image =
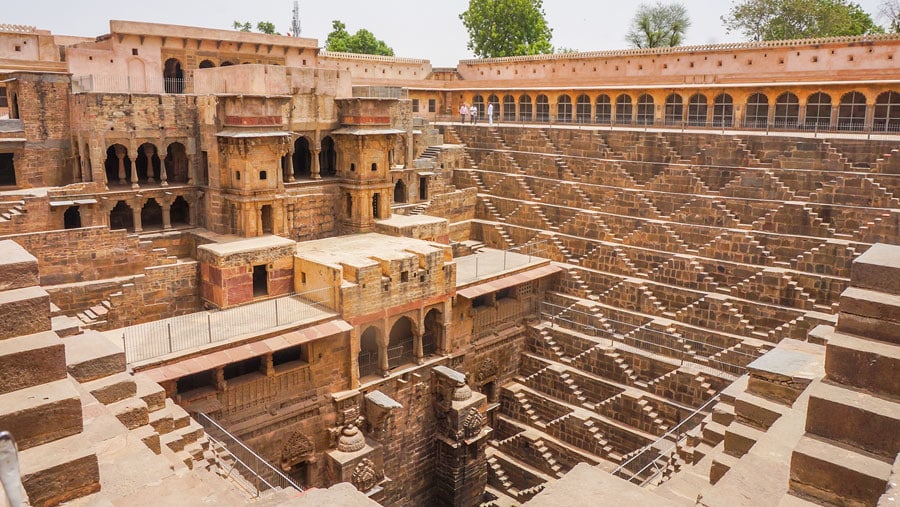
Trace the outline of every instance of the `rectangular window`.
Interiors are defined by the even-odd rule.
[[[419,112],[419,103],[418,99],[412,99],[412,112]]]
[[[0,107],[8,107],[8,105],[7,90],[5,86],[4,87],[0,87]]]
[[[429,99],[428,104],[428,112],[432,113],[436,112],[436,100],[434,99]]]

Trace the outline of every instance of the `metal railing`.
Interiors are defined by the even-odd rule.
[[[329,287],[262,301],[224,310],[198,312],[123,328],[122,339],[127,362],[141,361],[254,333],[260,333],[271,329],[333,314],[335,306],[333,289]]]
[[[701,371],[735,378],[747,372],[745,366],[760,356],[738,351],[735,347],[722,347],[686,338],[648,327],[619,321],[603,316],[603,320],[614,324],[620,328],[625,327],[628,331],[618,332],[598,327],[593,324],[599,316],[543,301],[540,304],[540,319],[550,322],[552,326],[558,326],[590,336],[607,339],[611,344],[616,343],[657,354],[679,361],[682,366],[687,363]],[[742,364],[734,364],[721,360],[720,356],[726,354],[743,357]],[[705,354],[691,354],[685,346],[705,351]],[[642,331],[645,336],[656,337],[648,339],[629,334],[638,330]],[[578,319],[565,318],[564,314]],[[678,348],[672,347],[673,343],[681,346]],[[706,361],[697,362],[702,359]]]
[[[546,260],[546,257],[541,255],[545,250],[547,241],[541,240],[502,250],[491,249],[474,254],[456,258],[457,268],[457,286],[464,284],[511,269],[525,266],[539,260]]]
[[[281,471],[256,453],[239,439],[206,414],[198,411],[195,416],[196,420],[204,429],[212,444],[224,448],[233,461],[230,465],[222,462],[222,458],[218,457],[220,466],[226,473],[226,477],[234,473],[239,473],[241,479],[255,488],[257,496],[264,491],[278,488],[283,489],[292,488],[298,491],[303,491],[302,487]]]
[[[190,93],[193,89],[193,80],[189,78],[167,78],[160,76],[148,76],[139,78],[123,75],[104,75],[91,74],[72,77],[72,93],[102,92],[111,93],[141,93],[164,94],[177,94]]]
[[[686,433],[698,425],[710,413],[711,405],[719,399],[720,394],[716,394],[684,419],[656,440],[635,452],[632,456],[611,472],[614,475],[624,478],[630,482],[640,481],[639,485],[643,487],[663,472],[667,461],[678,451],[679,446],[687,437]],[[672,443],[665,450],[660,449],[660,444],[667,441]],[[651,471],[650,475],[645,475],[647,471]]]

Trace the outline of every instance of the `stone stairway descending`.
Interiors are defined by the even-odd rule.
[[[0,223],[17,221],[27,212],[26,208],[26,204],[24,200],[16,200],[14,201],[8,201],[0,202]]]
[[[891,480],[900,446],[900,378],[897,373],[900,369],[900,246],[876,244],[852,263],[850,287],[841,294],[837,327],[817,326],[809,336],[826,342],[825,381],[812,389],[806,416],[806,432],[795,447],[791,461],[790,490],[792,494],[820,503],[839,503],[847,505],[879,505],[897,494],[897,487]]]

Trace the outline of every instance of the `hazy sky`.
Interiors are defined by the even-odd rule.
[[[146,1],[124,0],[26,0],[22,1],[4,0],[1,22],[31,25],[50,30],[55,34],[93,36],[109,33],[109,19],[130,20],[229,29],[234,20],[257,21],[264,20],[274,22],[279,32],[288,32],[293,0],[158,0]],[[300,0],[302,36],[316,38],[323,44],[334,19],[341,19],[352,33],[361,28],[367,28],[394,49],[397,56],[429,59],[434,66],[454,66],[458,60],[473,57],[466,47],[467,35],[458,15],[467,8],[467,0],[315,0]],[[620,49],[628,47],[624,39],[629,23],[639,2],[624,0],[543,0],[548,24],[553,28],[553,45],[583,51]],[[729,11],[730,0],[682,0],[692,21],[684,44],[699,44],[740,41],[740,34],[726,34],[719,17]],[[869,13],[876,15],[879,0],[855,0]]]

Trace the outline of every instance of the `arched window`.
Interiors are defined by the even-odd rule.
[[[134,231],[133,214],[132,210],[125,201],[118,201],[110,212],[109,219],[110,230],[125,229],[130,232]]]
[[[293,178],[307,178],[311,177],[311,164],[312,158],[309,140],[305,137],[298,137],[294,143],[294,148],[292,157],[293,173]]]
[[[215,63],[210,60],[206,59],[202,61],[201,61],[198,67],[201,69],[210,68],[216,67]]]
[[[790,92],[784,92],[776,100],[774,114],[774,124],[775,128],[788,129],[793,129],[797,127],[799,122],[799,100],[797,96]]]
[[[390,331],[388,348],[387,352],[389,369],[393,369],[402,365],[413,362],[413,351],[414,337],[412,321],[407,317],[402,317],[395,322]]]
[[[577,97],[576,104],[576,123],[590,123],[591,119],[591,100],[588,95],[582,94]]]
[[[643,94],[638,98],[637,105],[637,123],[640,125],[650,125],[654,124],[654,100],[652,96],[648,94]]]
[[[395,185],[394,192],[394,203],[407,203],[407,188],[403,180],[398,180]]]
[[[838,120],[837,128],[840,130],[864,130],[867,110],[866,98],[862,93],[854,91],[842,96],[838,111]]]
[[[105,168],[107,183],[108,185],[113,183],[124,184],[131,181],[131,167],[132,161],[128,154],[127,148],[121,144],[114,144],[107,149],[107,156],[104,164]]]
[[[516,117],[516,106],[514,97],[511,95],[505,95],[503,98],[503,113],[502,115],[503,121],[515,121]]]
[[[64,214],[64,228],[68,229],[82,228],[81,214],[80,216],[79,206],[71,206],[67,208]]]
[[[748,98],[745,110],[744,126],[748,128],[767,128],[768,120],[769,105],[767,95],[760,93],[755,93]]]
[[[733,126],[734,114],[733,99],[728,93],[722,93],[714,98],[714,103],[712,119],[712,125],[715,127],[729,128]]]
[[[807,100],[805,119],[805,126],[809,129],[830,129],[832,109],[831,98],[828,94],[822,92],[818,92],[809,96]]]
[[[571,98],[567,95],[562,95],[558,98],[557,109],[557,118],[559,122],[566,123],[572,123],[572,105]]]
[[[475,95],[473,98],[472,105],[476,107],[477,111],[477,118],[481,119],[485,118],[485,105],[483,97],[480,95]]]
[[[632,100],[630,96],[626,94],[622,94],[617,97],[616,104],[616,124],[631,124],[633,119],[633,111]]]
[[[666,99],[664,120],[666,125],[680,125],[683,120],[683,101],[682,96],[676,93],[672,93]]]
[[[601,124],[607,124],[611,123],[612,115],[612,107],[610,97],[605,94],[601,94],[596,98],[595,107],[595,122]]]
[[[900,131],[900,93],[891,91],[880,94],[877,98],[875,103],[873,129],[879,131],[888,131],[895,132]]]
[[[166,156],[164,162],[166,168],[168,181],[179,183],[187,183],[189,179],[189,159],[188,159],[185,146],[179,142],[173,142],[166,148]]]
[[[154,228],[162,228],[163,223],[162,220],[162,209],[159,203],[153,198],[149,198],[142,208],[140,213],[141,217],[141,226],[143,229]]]
[[[536,101],[536,116],[535,120],[538,122],[550,122],[550,109],[548,97],[542,94],[537,96]]]
[[[493,106],[493,112],[494,118],[499,118],[500,114],[500,104],[499,99],[497,95],[492,94],[488,98],[488,104]],[[485,109],[485,116],[487,112]]]
[[[169,58],[164,65],[164,88],[166,93],[183,93],[184,89],[183,69],[180,61],[175,58]]]
[[[519,97],[519,120],[523,122],[528,122],[532,121],[533,117],[533,108],[531,98],[529,95],[524,94]]]
[[[324,177],[336,176],[337,171],[336,165],[337,155],[335,148],[335,144],[333,140],[330,136],[325,136],[321,142],[321,150],[319,154],[320,175]]]
[[[705,126],[707,122],[708,108],[708,104],[707,97],[703,94],[698,93],[691,96],[689,100],[687,125],[696,126]]]
[[[424,331],[422,341],[423,356],[430,356],[436,354],[440,347],[443,336],[444,327],[442,313],[436,308],[428,311],[424,320]]]
[[[187,201],[182,196],[178,196],[171,205],[170,210],[170,223],[173,225],[190,225],[190,207]]]
[[[378,340],[378,328],[371,326],[362,333],[360,340],[360,351],[358,355],[359,377],[361,378],[367,376],[379,374],[378,349],[379,351]]]

